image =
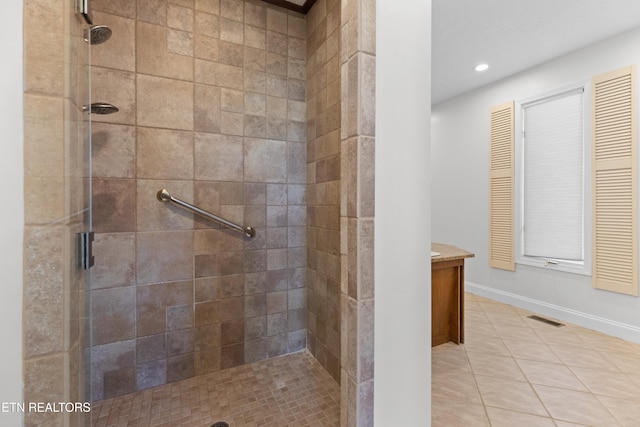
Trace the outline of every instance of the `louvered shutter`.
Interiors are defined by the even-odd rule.
[[[636,125],[636,77],[635,66],[629,66],[619,70],[592,78],[592,112],[593,142],[592,147],[593,171],[593,287],[638,296],[637,230]]]
[[[514,235],[513,231],[514,225],[514,103],[510,102],[491,108],[490,114],[490,201],[489,262],[491,267],[514,271],[515,267],[514,256]]]

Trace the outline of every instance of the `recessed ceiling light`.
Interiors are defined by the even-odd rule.
[[[481,63],[475,67],[475,71],[481,72],[487,70],[489,68],[488,64],[484,63]]]

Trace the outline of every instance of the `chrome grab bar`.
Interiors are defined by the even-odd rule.
[[[255,228],[248,226],[247,227],[241,226],[195,206],[176,198],[172,197],[168,190],[164,189],[157,192],[157,199],[162,202],[170,202],[206,218],[220,223],[228,227],[241,232],[247,237],[251,238],[255,236],[256,233]]]

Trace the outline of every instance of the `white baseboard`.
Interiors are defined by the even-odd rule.
[[[481,296],[517,307],[590,329],[633,342],[640,343],[640,328],[634,326],[574,310],[540,301],[466,281],[465,282],[465,291],[477,295]]]

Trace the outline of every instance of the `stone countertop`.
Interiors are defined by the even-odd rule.
[[[440,255],[431,257],[432,263],[454,260],[465,258],[470,258],[475,256],[475,254],[459,248],[455,246],[445,244],[437,243],[432,243],[431,247],[431,251],[440,253]]]

